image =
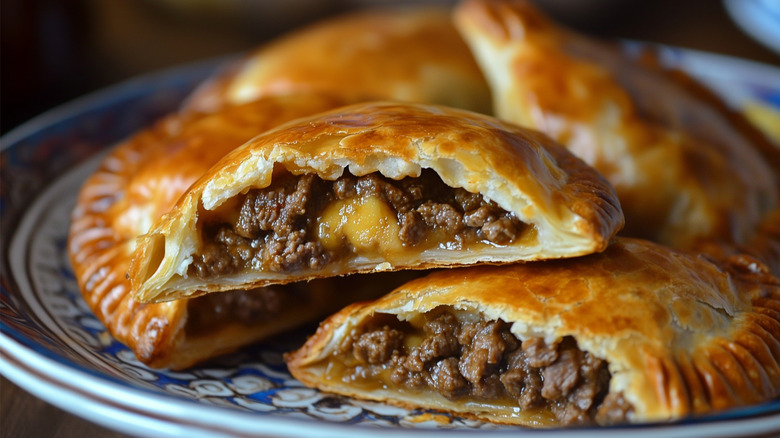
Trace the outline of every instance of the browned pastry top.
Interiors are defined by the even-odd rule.
[[[495,113],[498,117],[543,131],[564,144],[576,155],[595,167],[614,185],[626,215],[625,234],[649,239],[683,249],[694,248],[699,240],[715,239],[744,245],[755,238],[758,225],[778,204],[778,151],[731,113],[710,93],[706,93],[691,80],[632,60],[614,48],[560,28],[537,11],[529,2],[516,0],[469,0],[460,4],[455,15],[458,27],[481,64],[493,92]]]
[[[665,420],[764,401],[780,395],[780,282],[765,273],[751,271],[749,265],[732,265],[724,269],[706,259],[694,257],[646,241],[618,238],[605,252],[578,258],[501,266],[489,266],[444,270],[410,282],[375,302],[355,304],[331,317],[302,348],[287,358],[292,373],[305,384],[348,395],[443,410],[504,422],[529,423],[529,418],[515,412],[516,407],[500,403],[494,408],[485,408],[490,402],[468,404],[461,398],[448,399],[433,392],[408,394],[391,385],[369,391],[331,374],[329,366],[338,357],[352,329],[376,314],[391,314],[404,321],[414,322],[420,315],[446,305],[460,312],[480,314],[490,320],[500,319],[511,325],[511,332],[520,339],[544,338],[549,344],[571,336],[580,349],[608,362],[611,375],[609,394],[621,394],[634,408],[628,419],[635,422]]]
[[[447,9],[428,6],[369,10],[338,16],[292,32],[268,43],[217,75],[196,91],[187,104],[187,108],[209,111],[227,104],[243,103],[267,95],[322,91],[353,99],[391,100],[443,104],[486,113],[490,111],[490,93],[480,71],[469,50],[453,26]]]
[[[177,206],[140,239],[130,276],[137,298],[144,301],[165,300],[233,287],[244,287],[365,271],[427,268],[487,262],[503,262],[577,256],[603,250],[612,235],[622,226],[623,219],[612,189],[596,172],[545,136],[479,114],[439,106],[393,103],[367,103],[345,107],[282,126],[255,138],[220,161],[183,196]],[[507,245],[484,245],[477,250],[450,250],[444,247],[418,250],[406,247],[401,260],[359,251],[342,264],[332,263],[318,270],[301,269],[295,272],[279,272],[268,268],[267,264],[211,279],[201,279],[187,272],[194,258],[206,246],[199,232],[205,227],[197,221],[210,213],[222,217],[236,217],[242,204],[233,201],[250,190],[268,188],[282,169],[293,175],[312,174],[323,180],[335,180],[348,172],[356,176],[377,173],[391,180],[419,177],[424,169],[432,169],[447,186],[480,194],[534,229],[534,235]],[[307,210],[306,215],[318,213]]]
[[[136,134],[116,147],[103,161],[82,187],[72,218],[68,250],[78,283],[89,306],[117,339],[131,347],[141,361],[158,366],[167,366],[176,361],[183,363],[192,359],[187,354],[208,356],[215,346],[203,345],[200,351],[182,352],[181,337],[186,317],[187,300],[156,305],[143,305],[133,299],[126,276],[137,236],[147,231],[151,224],[171,208],[181,194],[214,163],[230,151],[255,135],[282,122],[339,105],[342,101],[317,94],[293,97],[273,97],[230,108],[213,115],[170,116],[151,127]]]

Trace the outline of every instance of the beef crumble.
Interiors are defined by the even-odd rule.
[[[296,176],[286,173],[275,176],[271,185],[267,188],[250,190],[246,195],[239,195],[240,213],[232,220],[205,220],[199,225],[204,247],[200,254],[196,255],[189,269],[190,274],[202,278],[237,272],[245,268],[264,266],[276,272],[287,272],[300,269],[317,270],[352,250],[348,244],[336,250],[327,248],[318,240],[317,221],[330,202],[359,198],[378,198],[391,208],[398,222],[398,238],[404,247],[438,244],[461,248],[468,243],[481,241],[500,245],[510,243],[520,235],[524,225],[516,217],[481,196],[462,189],[447,186],[433,170],[425,169],[420,177],[392,180],[377,173],[356,177],[348,173],[334,181],[326,181],[310,174]]]
[[[543,338],[531,338],[521,341],[510,332],[510,325],[503,321],[461,320],[444,307],[424,315],[424,323],[418,329],[389,315],[377,315],[368,325],[355,329],[340,347],[341,352],[352,358],[346,362],[364,378],[376,379],[382,374],[395,384],[412,388],[430,388],[449,399],[510,400],[523,410],[548,409],[562,425],[583,424],[612,424],[624,422],[633,407],[619,394],[609,393],[610,374],[605,361],[579,349],[574,338],[566,337],[556,344],[547,344]]]

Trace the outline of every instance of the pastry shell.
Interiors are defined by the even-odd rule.
[[[185,110],[212,111],[226,105],[243,103],[268,95],[325,92],[353,100],[387,100],[441,104],[487,113],[491,110],[490,91],[471,53],[452,23],[449,8],[430,6],[372,9],[340,15],[288,33],[265,44],[224,69],[196,90],[185,104]]]
[[[213,291],[251,287],[363,272],[458,266],[482,262],[499,263],[579,256],[603,250],[623,223],[622,212],[611,187],[596,172],[545,136],[478,114],[440,106],[378,102],[353,105],[287,124],[257,137],[221,160],[182,197],[175,208],[138,240],[130,275],[136,299],[146,302],[165,301]],[[380,256],[357,253],[338,263],[332,263],[321,269],[278,272],[261,267],[203,279],[187,273],[193,258],[204,245],[198,230],[198,219],[207,211],[214,210],[231,198],[254,188],[270,186],[275,167],[296,175],[312,173],[325,180],[335,180],[347,171],[357,176],[378,172],[391,180],[419,176],[423,169],[433,169],[446,185],[481,194],[525,223],[536,227],[535,238],[507,245],[492,245],[462,250],[437,247],[411,252],[411,258],[395,266]]]
[[[508,406],[446,398],[433,391],[401,392],[390,384],[366,390],[336,376],[327,376],[328,367],[352,329],[374,314],[390,314],[406,321],[440,306],[450,306],[461,311],[482,313],[489,320],[501,319],[511,324],[511,332],[519,338],[542,337],[549,343],[569,335],[575,339],[580,349],[607,361],[611,372],[610,393],[621,393],[634,408],[627,418],[632,422],[667,421],[761,402],[780,396],[780,284],[777,279],[739,264],[722,268],[705,258],[694,257],[642,240],[619,238],[605,252],[578,258],[500,266],[484,266],[440,271],[411,282],[373,302],[353,304],[325,320],[304,346],[286,357],[291,373],[307,386],[354,397],[382,401],[415,409],[428,408],[496,422],[535,425],[533,418]]]
[[[243,324],[214,327],[207,335],[193,338],[185,334],[188,300],[156,304],[141,304],[132,297],[127,273],[137,236],[147,231],[151,224],[172,207],[182,192],[225,154],[255,135],[284,121],[341,105],[341,100],[321,94],[268,98],[230,108],[213,115],[171,115],[124,141],[108,154],[82,187],[73,213],[69,234],[68,251],[78,285],[87,304],[114,337],[131,348],[140,361],[154,367],[182,368],[314,318],[333,300],[322,294],[311,293],[311,306],[280,314],[275,320],[248,327]],[[322,285],[312,289],[326,288]]]
[[[497,117],[542,131],[566,145],[572,152],[602,173],[615,187],[626,216],[624,235],[645,238],[683,249],[693,249],[700,241],[715,240],[745,245],[755,238],[755,230],[769,213],[778,208],[780,152],[703,87],[681,73],[664,70],[648,56],[641,60],[634,60],[610,45],[576,34],[558,26],[534,8],[530,2],[518,0],[468,0],[460,3],[454,14],[456,25],[481,65],[494,97],[494,113]]]

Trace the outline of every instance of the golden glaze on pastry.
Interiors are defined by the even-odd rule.
[[[748,243],[766,214],[778,206],[778,176],[772,174],[771,163],[777,169],[777,151],[751,136],[719,105],[713,105],[713,99],[698,92],[700,88],[671,78],[667,73],[634,63],[615,50],[555,26],[526,2],[510,0],[467,0],[455,12],[456,25],[473,50],[492,88],[495,112],[498,117],[543,131],[562,143],[598,170],[614,185],[626,215],[625,234],[647,238],[680,248],[692,248],[699,239],[715,238],[739,244]]]
[[[301,292],[295,296],[311,305],[289,310],[281,309],[271,324],[264,324],[264,315],[254,315],[258,323],[248,328],[249,322],[215,325],[200,336],[187,336],[186,330],[189,301],[185,300],[153,305],[140,304],[133,299],[126,275],[137,236],[143,233],[173,205],[182,192],[214,163],[228,152],[260,132],[291,119],[338,106],[343,102],[335,98],[317,95],[293,97],[274,97],[239,106],[208,116],[170,116],[148,129],[140,132],[121,144],[103,160],[99,168],[84,184],[72,217],[68,249],[76,277],[86,302],[113,335],[132,349],[140,360],[155,367],[181,368],[284,329],[316,315],[317,309],[334,300],[322,294]],[[310,290],[323,289],[327,285],[308,285]]]
[[[393,103],[368,103],[346,107],[281,126],[253,139],[218,163],[184,195],[175,208],[139,240],[130,274],[136,298],[142,301],[164,301],[208,292],[354,273],[464,265],[482,262],[500,263],[577,256],[603,250],[614,233],[622,226],[623,217],[611,187],[593,170],[541,134],[519,128],[479,114],[437,106]],[[466,226],[480,210],[472,211],[451,199],[477,195],[476,204],[485,206],[485,225],[506,224],[516,232],[509,240],[493,240],[485,230]],[[408,205],[413,207],[411,222],[432,212],[419,245],[402,239]],[[297,191],[303,187],[337,187],[361,178],[356,194],[337,196],[328,191]],[[429,182],[449,200],[439,203],[411,194],[417,190],[424,194]],[[388,191],[361,195],[360,184],[382,184]],[[408,204],[397,206],[392,193],[406,190],[409,200]],[[419,180],[426,181],[421,189],[405,188]],[[447,222],[446,210],[462,215]]]
[[[719,240],[709,240],[700,242],[695,249],[698,253],[702,253],[721,261],[727,261],[733,258],[747,257],[755,265],[754,269],[765,270],[780,278],[780,210],[776,210],[767,216],[757,228],[755,237],[748,244],[735,244],[731,242]]]
[[[480,71],[469,50],[453,26],[448,9],[432,7],[408,7],[392,9],[363,11],[336,17],[290,33],[265,45],[217,75],[194,93],[185,106],[190,109],[210,111],[226,104],[244,103],[265,95],[323,91],[354,100],[394,100],[448,105],[486,113],[490,111],[490,93]]]
[[[578,258],[521,264],[444,270],[409,283],[374,302],[351,305],[326,320],[302,348],[286,357],[291,373],[307,386],[350,396],[392,403],[412,408],[430,408],[497,422],[544,426],[560,424],[550,410],[559,412],[564,421],[587,422],[595,417],[600,423],[662,421],[765,401],[780,395],[780,282],[743,264],[722,268],[704,258],[697,258],[645,241],[619,237],[605,252]],[[588,372],[601,379],[601,392],[594,397],[588,391],[598,391],[599,386],[588,386]],[[545,380],[518,385],[518,380],[535,374]],[[518,403],[531,401],[529,407],[513,414]],[[567,400],[579,400],[579,406],[566,407]],[[520,392],[530,388],[536,395]],[[441,314],[455,315],[447,320]]]

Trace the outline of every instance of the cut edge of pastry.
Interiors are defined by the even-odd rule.
[[[328,307],[327,303],[320,303],[312,302],[311,305],[296,307],[289,306],[280,313],[268,319],[260,319],[255,322],[247,323],[227,321],[207,328],[200,328],[203,333],[191,334],[186,331],[186,318],[181,328],[174,332],[176,344],[175,348],[163,349],[157,349],[157,355],[146,358],[145,362],[147,366],[154,368],[165,368],[175,370],[182,370],[209,359],[233,352],[243,347],[300,326],[306,323],[315,321],[322,316],[323,309]],[[320,299],[325,299],[326,295],[322,292]]]
[[[172,113],[120,141],[98,159],[99,165],[82,184],[72,213],[68,232],[67,251],[74,277],[83,300],[108,331],[100,334],[102,341],[109,342],[108,334],[130,348],[140,362],[152,367],[181,369],[220,353],[277,333],[284,328],[311,322],[327,313],[326,306],[312,306],[321,310],[316,316],[303,311],[295,323],[296,315],[281,315],[279,322],[274,322],[272,314],[262,314],[266,322],[255,324],[215,324],[212,332],[193,336],[187,334],[187,324],[191,314],[186,300],[147,305],[134,300],[127,274],[138,234],[145,232],[155,219],[174,204],[180,193],[222,156],[257,133],[301,116],[307,116],[343,105],[347,101],[330,95],[313,93],[290,96],[271,96],[213,114],[190,114]],[[340,289],[335,295],[323,290],[315,299],[344,295]],[[205,139],[212,139],[207,149],[200,147]]]
[[[762,402],[780,395],[780,282],[765,273],[729,273],[727,283],[732,289],[713,294],[714,300],[734,301],[719,309],[709,300],[700,300],[699,305],[728,321],[724,326],[710,329],[691,327],[676,318],[690,309],[676,308],[674,325],[679,327],[675,339],[644,339],[641,333],[624,334],[617,338],[592,334],[587,327],[571,327],[552,315],[542,324],[525,319],[523,312],[508,305],[486,304],[479,299],[480,293],[470,293],[465,275],[458,281],[456,271],[471,271],[468,278],[487,277],[479,272],[489,269],[511,271],[513,266],[466,268],[437,273],[409,283],[375,302],[354,304],[329,317],[300,349],[289,354],[285,358],[294,377],[310,387],[362,399],[376,400],[409,408],[428,408],[499,423],[544,427],[557,426],[547,416],[534,413],[507,415],[502,406],[494,408],[477,400],[461,401],[449,399],[432,390],[395,392],[392,383],[383,381],[368,388],[355,387],[352,376],[325,378],[327,373],[343,368],[338,353],[353,330],[380,314],[391,315],[401,321],[413,320],[421,314],[445,307],[481,315],[486,320],[512,321],[511,332],[520,340],[541,336],[548,343],[558,342],[567,337],[573,337],[579,349],[607,362],[611,376],[608,394],[621,394],[633,409],[625,418],[632,423],[673,421],[692,415],[705,415],[728,409]],[[437,286],[435,279],[443,279],[442,286]],[[663,304],[672,309],[675,303]]]
[[[130,273],[136,299],[147,303],[194,296],[213,291],[248,288],[345,274],[464,265],[476,263],[500,263],[579,256],[604,250],[611,238],[623,225],[622,213],[611,186],[593,170],[541,134],[523,131],[481,115],[450,109],[445,112],[468,117],[467,123],[478,121],[484,124],[476,129],[501,131],[501,135],[515,135],[513,141],[531,145],[516,156],[503,152],[498,158],[510,158],[508,163],[498,163],[473,150],[462,151],[446,130],[432,133],[426,138],[384,139],[367,127],[345,132],[317,132],[318,128],[342,117],[348,119],[364,109],[411,107],[434,116],[445,109],[434,106],[376,103],[357,105],[329,113],[325,120],[313,119],[287,125],[258,137],[227,157],[189,191],[174,209],[147,234],[139,238]],[[342,263],[331,263],[323,269],[311,270],[302,269],[293,276],[289,273],[244,268],[236,274],[219,276],[219,282],[207,283],[187,273],[201,245],[196,218],[218,210],[220,206],[250,190],[268,187],[279,168],[292,175],[314,174],[321,179],[332,181],[347,173],[358,176],[376,173],[393,180],[419,177],[423,169],[432,169],[447,186],[479,194],[516,216],[530,231],[508,245],[475,244],[468,247],[484,250],[481,254],[470,254],[467,250],[455,251],[433,247],[416,254],[413,250],[389,259],[383,254],[362,254]],[[511,166],[526,166],[517,179],[528,188],[524,192],[506,171]],[[308,128],[315,132],[303,142],[300,138]],[[446,256],[452,263],[437,262]]]
[[[286,355],[285,359],[292,375],[308,387],[356,398],[388,403],[409,409],[434,409],[463,417],[503,424],[520,425],[532,427],[558,427],[548,407],[538,407],[526,411],[512,405],[504,395],[493,404],[489,401],[467,396],[460,399],[450,399],[428,387],[395,389],[391,380],[384,376],[380,377],[372,376],[373,384],[354,384],[355,378],[348,375],[341,379],[337,377],[325,377],[344,366],[336,353],[351,331],[359,328],[378,315],[388,315],[397,318],[400,324],[419,316],[406,306],[391,308],[377,309],[358,303],[346,308],[324,321],[315,333],[300,349]],[[491,312],[478,302],[462,302],[454,305],[444,304],[417,309],[421,313],[455,310],[467,314],[472,318],[490,322],[501,320],[505,322],[500,312]],[[511,325],[511,332],[519,340],[541,337],[552,344],[558,344],[564,336],[549,336],[554,329],[541,333],[538,328],[523,327],[519,323]],[[610,365],[610,372],[614,373],[611,384],[617,393],[624,389],[632,377],[622,369],[615,370]],[[598,353],[602,347],[582,343],[574,336],[579,350],[594,355],[600,359],[605,358]],[[628,400],[633,407],[637,401],[628,396]]]

